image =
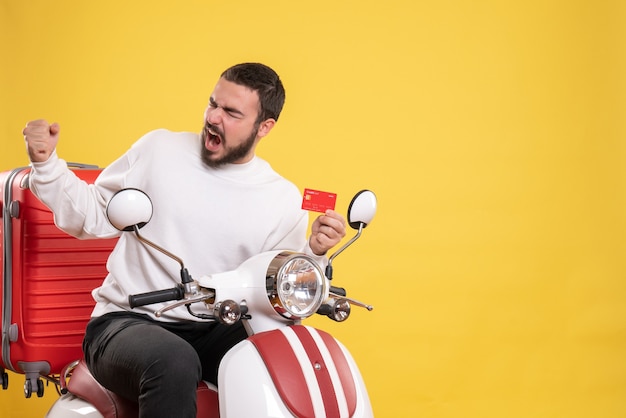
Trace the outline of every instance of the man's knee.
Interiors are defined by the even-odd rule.
[[[171,347],[167,354],[161,356],[150,364],[145,374],[155,378],[166,379],[172,382],[193,382],[194,387],[201,380],[202,370],[200,359],[192,346],[183,341],[175,347]]]

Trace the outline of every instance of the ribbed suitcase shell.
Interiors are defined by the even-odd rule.
[[[82,357],[81,346],[85,328],[95,303],[90,292],[101,283],[106,274],[105,263],[117,240],[79,240],[64,233],[54,225],[52,214],[28,189],[27,178],[30,168],[19,168],[14,170],[0,173],[2,208],[2,238],[0,242],[3,266],[1,283],[2,339],[0,367],[19,373],[26,374],[26,384],[32,386],[33,381],[41,386],[39,376],[58,375],[67,364]],[[102,170],[92,166],[75,170],[76,174],[91,184]],[[8,382],[2,382],[5,389]],[[2,369],[5,381],[6,375]]]

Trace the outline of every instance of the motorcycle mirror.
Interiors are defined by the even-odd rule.
[[[354,196],[348,208],[347,214],[349,226],[358,231],[362,224],[364,228],[371,222],[376,212],[377,206],[377,202],[375,194],[369,190],[362,190]]]
[[[152,203],[147,194],[140,190],[131,188],[128,188],[117,191],[107,204],[106,215],[110,223],[117,229],[121,231],[133,231],[142,227],[150,221],[153,211]]]
[[[153,212],[153,208],[152,201],[146,193],[138,189],[131,188],[127,188],[118,191],[112,196],[107,205],[106,211],[106,215],[112,226],[121,231],[132,231],[140,241],[166,255],[179,263],[181,267],[181,276],[183,285],[192,281],[191,277],[185,268],[182,259],[149,240],[145,238],[139,233],[139,229],[146,225],[151,219]]]
[[[355,236],[332,255],[330,257],[325,272],[326,277],[331,281],[333,277],[333,269],[332,264],[335,258],[348,247],[356,241],[360,237],[363,230],[372,220],[376,212],[377,206],[377,202],[375,194],[369,190],[362,190],[354,196],[349,205],[347,213],[349,226],[358,231]]]

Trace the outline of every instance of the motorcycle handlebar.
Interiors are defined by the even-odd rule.
[[[149,292],[129,296],[129,304],[131,308],[157,303],[183,299],[184,295],[184,290],[181,285],[173,288]]]
[[[347,293],[345,289],[340,287],[330,286],[330,292],[336,295],[337,295],[345,297],[347,296]]]

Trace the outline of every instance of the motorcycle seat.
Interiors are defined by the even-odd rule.
[[[90,403],[102,414],[104,418],[138,418],[138,404],[122,397],[108,390],[99,384],[91,374],[83,360],[80,360],[72,372],[67,388],[70,393],[81,398]],[[207,382],[201,381],[198,386],[197,391],[197,417],[219,417],[219,412],[217,388],[213,385]]]

